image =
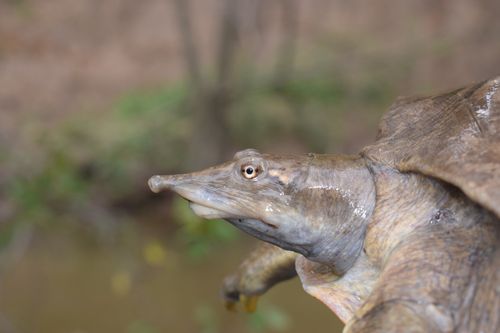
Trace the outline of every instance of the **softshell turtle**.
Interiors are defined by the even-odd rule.
[[[244,301],[249,310],[255,306],[255,298],[277,283],[298,275],[306,291],[323,302],[347,324],[343,332],[500,332],[500,77],[437,96],[424,98],[404,98],[397,100],[382,120],[377,141],[354,156],[308,154],[292,156],[262,154],[251,149],[238,152],[232,161],[198,172],[188,174],[152,177],[148,183],[154,192],[169,189],[188,199],[195,214],[209,219],[221,218],[265,242],[243,262],[238,271],[225,280],[223,291],[228,302]]]

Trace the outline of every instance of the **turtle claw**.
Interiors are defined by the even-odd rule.
[[[260,297],[256,296],[250,296],[240,295],[240,302],[242,302],[244,307],[244,310],[248,313],[252,313],[256,311],[258,299]]]
[[[230,300],[226,300],[224,304],[226,309],[227,310],[231,312],[238,312],[238,304],[241,303],[243,307],[243,310],[248,313],[252,313],[256,311],[259,296],[252,296],[240,295],[238,301]]]

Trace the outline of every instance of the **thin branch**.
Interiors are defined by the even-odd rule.
[[[292,73],[295,60],[296,46],[298,31],[298,4],[297,0],[281,0],[280,2],[282,10],[282,40],[278,50],[278,53],[276,57],[277,61],[275,67],[274,82],[277,87],[283,86],[289,79]]]
[[[176,17],[181,37],[183,52],[189,78],[194,88],[198,91],[202,90],[203,82],[198,57],[198,53],[196,48],[192,26],[191,17],[191,12],[189,8],[189,0],[175,0],[174,3],[176,11]]]
[[[225,86],[229,77],[229,74],[232,68],[234,57],[236,43],[238,35],[237,16],[237,9],[239,4],[239,0],[225,0],[221,19],[222,23],[220,28],[219,39],[219,44],[216,57],[217,83],[220,86]]]

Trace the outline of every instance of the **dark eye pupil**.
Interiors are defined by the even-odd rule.
[[[249,175],[253,174],[254,170],[252,167],[248,167],[247,169],[246,167],[246,173]]]

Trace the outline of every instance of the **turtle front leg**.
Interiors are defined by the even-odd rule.
[[[235,273],[226,277],[223,283],[222,293],[226,303],[226,308],[235,312],[238,301],[243,303],[245,311],[250,312],[255,311],[258,297],[263,294],[274,285],[280,282],[296,276],[295,265],[296,253],[288,251],[267,243],[261,243],[243,262]]]

